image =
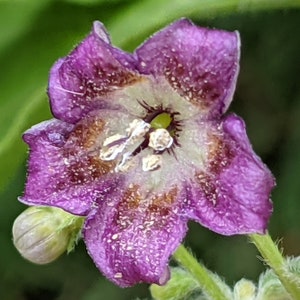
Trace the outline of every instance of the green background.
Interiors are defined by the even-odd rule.
[[[27,300],[44,299],[124,300],[149,297],[147,286],[141,285],[128,289],[121,289],[108,282],[98,271],[87,254],[84,245],[81,241],[75,251],[46,266],[36,266],[22,259],[12,245],[11,229],[14,219],[26,207],[17,201],[17,197],[22,194],[26,173],[27,146],[21,140],[21,133],[32,125],[51,117],[46,95],[46,89],[49,69],[56,59],[65,55],[90,31],[93,20],[98,19],[105,24],[112,36],[113,43],[130,52],[147,37],[163,26],[180,17],[189,17],[198,25],[240,31],[242,41],[241,68],[233,104],[230,109],[245,119],[249,136],[255,150],[269,166],[277,179],[277,186],[273,193],[274,211],[269,228],[273,238],[279,240],[285,254],[300,255],[300,224],[299,220],[300,204],[300,75],[300,5],[299,1],[263,0],[259,1],[199,0],[150,0],[146,1],[130,0],[88,0],[58,1],[42,0],[0,1],[0,209],[0,299]],[[208,268],[217,272],[231,285],[243,276],[256,281],[264,267],[257,256],[257,252],[246,237],[223,237],[208,231],[199,225],[190,223],[190,230],[185,242]]]

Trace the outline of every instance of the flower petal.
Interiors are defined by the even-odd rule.
[[[103,25],[97,21],[94,24],[93,30],[89,36],[70,53],[66,58],[58,60],[51,69],[48,89],[53,115],[57,118],[67,122],[74,123],[93,109],[107,107],[113,104],[105,102],[108,94],[125,86],[130,85],[139,80],[139,75],[135,70],[136,63],[133,56],[113,47],[110,42]]]
[[[112,114],[122,121],[122,118],[118,112],[110,112],[105,110],[100,112],[96,111],[92,113],[75,125],[70,124],[57,120],[50,120],[37,125],[28,130],[24,135],[24,140],[29,144],[30,148],[29,168],[25,192],[23,197],[20,200],[30,205],[36,205],[57,206],[75,214],[86,215],[90,210],[93,203],[96,199],[101,198],[115,188],[122,181],[121,176],[117,176],[113,174],[114,163],[103,161],[99,158],[99,154],[101,142],[101,138],[105,138],[101,134],[105,127],[106,118],[111,118]],[[117,127],[119,123],[115,122]]]
[[[136,50],[136,54],[139,60],[139,68],[141,73],[152,74],[156,77],[159,75],[164,75],[174,89],[182,96],[194,104],[203,115],[218,116],[226,111],[232,99],[233,94],[239,69],[240,42],[238,32],[228,32],[197,27],[188,20],[183,19],[174,23],[156,34],[144,43],[141,47]]]
[[[232,115],[225,119],[218,129],[219,133],[212,139],[211,152],[209,166],[206,171],[197,171],[194,176],[194,180],[187,188],[191,202],[190,217],[203,225],[216,232],[224,235],[258,233],[264,233],[267,227],[267,224],[272,211],[272,204],[269,198],[271,191],[275,184],[273,176],[267,168],[253,151],[246,134],[244,122],[238,116]]]
[[[163,284],[169,279],[168,262],[170,256],[176,249],[186,233],[187,229],[187,219],[180,214],[180,207],[185,197],[175,188],[161,195],[153,195],[141,192],[139,186],[135,185],[131,185],[126,188],[122,187],[124,192],[119,191],[114,194],[107,194],[106,198],[102,202],[98,202],[99,207],[87,218],[83,233],[85,242],[89,253],[97,266],[107,278],[122,287],[130,286],[140,282]]]

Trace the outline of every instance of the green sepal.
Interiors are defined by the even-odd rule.
[[[78,242],[81,237],[81,231],[83,223],[85,219],[82,217],[78,217],[74,216],[72,223],[71,225],[70,223],[70,235],[69,242],[67,248],[67,252],[68,254],[73,251]]]
[[[296,257],[287,257],[286,260],[287,272],[290,279],[294,281],[300,286],[300,256]]]
[[[72,251],[73,251],[78,241],[81,237],[81,231],[85,218],[74,215],[71,214],[61,210],[60,212],[62,217],[63,221],[59,227],[57,228],[58,232],[60,230],[65,230],[69,232],[69,239],[68,244],[66,249],[68,254]]]
[[[171,268],[171,277],[169,281],[164,286],[160,286],[155,284],[150,285],[150,290],[152,297],[156,300],[168,300],[172,299],[174,300],[193,299],[193,293],[195,296],[195,293],[200,294],[200,290],[199,286],[197,282],[191,275],[191,274],[180,268],[176,267],[177,268]]]
[[[256,300],[293,300],[292,296],[290,296],[273,270],[268,270],[260,276],[258,286],[258,292]],[[285,276],[289,281],[294,282],[300,287],[300,257],[296,257],[294,258],[286,258],[286,261],[284,271]],[[299,297],[300,299],[300,294]]]

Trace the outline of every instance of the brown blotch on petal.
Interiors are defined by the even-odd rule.
[[[172,205],[176,199],[178,192],[177,187],[173,187],[168,193],[165,193],[161,195],[156,195],[151,199],[151,203],[148,207],[149,212],[152,213],[157,213],[162,216],[165,216],[169,214],[171,210]]]
[[[121,202],[120,204],[125,205],[127,209],[133,209],[138,208],[139,204],[141,200],[141,196],[138,189],[139,189],[139,187],[138,185],[134,185],[130,187],[125,191],[125,192]]]
[[[114,163],[110,162],[103,161],[95,157],[87,157],[86,160],[81,161],[77,161],[76,163],[71,164],[69,170],[68,168],[68,173],[70,180],[76,184],[80,184],[90,182],[95,180],[110,172],[114,167]]]
[[[118,72],[117,68],[111,72],[107,74],[108,80],[113,89],[116,87],[120,87],[120,88],[131,85],[142,80],[144,78],[134,73],[128,72]],[[109,85],[108,88],[109,89],[110,89]]]
[[[118,206],[116,216],[116,223],[119,225],[120,229],[124,229],[131,225],[137,218],[141,218],[141,214],[145,216],[144,223],[144,228],[146,231],[152,226],[157,226],[161,227],[167,222],[167,218],[172,212],[172,206],[176,199],[178,191],[177,192],[177,187],[172,188],[170,191],[161,195],[156,195],[149,199],[144,199],[139,191],[140,186],[136,185],[133,185],[127,188]],[[159,222],[157,223],[157,219]]]
[[[218,86],[216,76],[208,71],[204,71],[196,76],[192,73],[184,68],[183,64],[180,63],[176,57],[167,57],[168,61],[166,65],[172,66],[167,68],[164,70],[164,74],[171,86],[183,97],[184,97],[194,105],[198,107],[203,110],[209,109],[220,97],[223,92]]]
[[[134,84],[142,80],[142,77],[134,73],[130,72],[121,71],[116,67],[112,66],[107,70],[99,69],[95,71],[96,75],[96,78],[101,78],[101,84],[100,84],[93,80],[89,80],[83,79],[82,84],[84,97],[89,101],[97,100],[99,96],[103,96],[118,89],[126,87]]]
[[[195,175],[195,179],[197,184],[198,184],[204,195],[214,206],[217,204],[218,196],[219,191],[216,183],[210,175],[206,173],[202,172],[197,172]]]
[[[213,103],[217,101],[223,93],[218,87],[217,89],[217,84],[211,82],[211,78],[210,80],[204,79],[209,76],[205,73],[200,76],[196,80],[196,81],[201,80],[201,82],[203,82],[201,90],[197,92],[196,96],[198,96],[198,98],[194,96],[192,103],[197,102],[193,104],[199,103],[199,98],[200,95],[201,97],[201,102],[202,102],[204,106],[208,107]],[[201,95],[199,94],[201,91]]]
[[[116,221],[116,222],[123,230],[132,224],[136,214],[136,210],[139,209],[140,203],[142,199],[141,195],[139,192],[139,186],[137,185],[133,185],[129,187],[128,187],[124,193],[122,198],[117,208]]]
[[[221,137],[212,134],[208,138],[211,143],[209,145],[209,153],[208,157],[209,165],[209,172],[210,172],[214,174],[220,174],[223,169],[228,167],[230,164],[234,156],[234,153],[231,145],[227,142]]]
[[[78,123],[75,128],[71,133],[68,139],[68,144],[71,143],[73,148],[74,146],[75,148],[79,146],[81,148],[88,149],[92,148],[96,143],[97,145],[98,138],[101,133],[103,130],[105,123],[104,121],[95,117],[93,120],[89,119],[89,123]]]
[[[113,170],[114,170],[116,163],[112,161],[104,161],[99,158],[94,156],[90,156],[89,158],[88,156],[88,164],[91,176],[94,179],[96,179],[108,173]]]
[[[63,175],[62,173],[60,178],[56,185],[58,191],[67,188],[71,185],[73,186],[86,184],[94,181],[108,173],[115,168],[115,163],[103,161],[96,157],[89,156],[81,159],[79,157],[75,160],[69,162],[66,166],[66,171]]]
[[[170,67],[166,67],[164,71],[164,74],[166,78],[170,84],[180,95],[185,96],[191,100],[189,96],[189,95],[192,96],[192,94],[189,94],[189,90],[183,86],[182,82],[177,79],[180,78],[185,75],[183,74],[186,72],[183,66],[178,60],[176,57],[167,57],[168,62],[165,64],[168,66],[172,66]]]

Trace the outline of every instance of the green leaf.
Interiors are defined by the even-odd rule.
[[[9,127],[3,138],[0,141],[0,191],[4,188],[8,181],[10,180],[18,166],[22,163],[27,152],[25,144],[21,141],[21,132],[25,130],[37,116],[41,117],[44,115],[46,119],[48,109],[42,104],[42,100],[45,100],[45,88],[36,91],[33,95],[28,97],[29,101],[25,102],[17,112],[13,119],[8,123]]]
[[[300,1],[290,0],[283,1],[263,0],[252,0],[251,2],[247,0],[163,0],[145,0],[133,3],[115,15],[115,16],[107,26],[111,34],[114,39],[114,43],[120,46],[132,49],[143,41],[145,35],[150,34],[159,29],[163,26],[181,17],[193,17],[201,20],[218,16],[228,13],[240,13],[249,11],[295,7],[300,7]]]
[[[300,159],[300,121],[299,117],[300,113],[300,92],[299,94],[294,96],[292,104],[286,112],[285,120],[284,135],[283,143],[278,163],[278,170],[277,182],[278,188],[275,190],[273,198],[276,205],[275,215],[278,220],[277,227],[276,229],[286,233],[285,239],[288,239],[290,233],[292,241],[293,231],[297,238],[299,235],[299,198],[300,188],[299,181]],[[297,239],[294,243],[297,250]]]
[[[147,300],[144,297],[148,296],[148,289],[146,285],[142,285],[140,284],[130,288],[122,289],[118,287],[109,281],[104,277],[100,277],[97,281],[90,285],[90,287],[86,292],[80,299],[83,300],[96,300],[103,299],[126,300],[134,300],[132,299],[139,300],[135,298],[138,294],[143,300]]]
[[[65,2],[72,3],[85,6],[88,6],[100,4],[106,3],[104,4],[113,3],[111,2],[115,3],[120,2],[125,0],[64,0]],[[131,0],[126,0],[129,1]]]
[[[0,1],[0,54],[15,40],[29,29],[32,24],[36,15],[48,5],[49,0],[42,0],[44,1],[36,0],[29,1]]]
[[[91,22],[88,17],[89,11],[84,10],[80,7],[64,6],[54,3],[48,7],[45,11],[40,11],[35,20],[31,20],[31,27],[14,41],[0,56],[1,74],[6,75],[1,77],[0,86],[0,105],[1,109],[0,128],[0,191],[4,188],[9,181],[20,164],[24,162],[27,151],[27,147],[21,138],[22,132],[33,125],[39,122],[52,117],[50,113],[49,105],[47,101],[46,90],[48,75],[50,69],[55,60],[68,53],[75,43],[79,41],[91,29]],[[58,14],[56,13],[64,10],[64,14]],[[75,20],[70,18],[75,16]]]

